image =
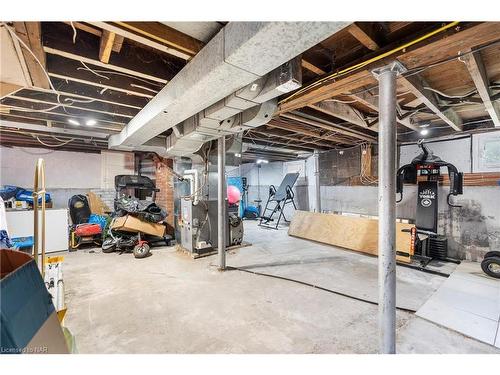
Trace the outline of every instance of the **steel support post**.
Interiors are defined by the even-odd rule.
[[[396,232],[396,203],[395,199],[396,193],[395,189],[396,175],[396,136],[397,132],[396,117],[396,79],[398,71],[397,65],[391,65],[374,72],[379,80],[379,112],[378,161],[378,200],[379,204],[378,213],[378,279],[379,295],[378,299],[379,305],[378,309],[379,331],[379,351],[383,354],[394,354],[396,350],[395,342],[396,338],[396,250],[395,246]]]
[[[218,139],[218,250],[219,270],[225,270],[226,266],[225,252],[226,250],[226,229],[227,225],[226,216],[226,192],[225,169],[225,137],[223,136]]]
[[[316,199],[315,206],[316,212],[321,212],[321,196],[320,181],[319,160],[319,154],[318,150],[314,150],[314,158],[315,172],[314,170],[315,176],[315,187]]]

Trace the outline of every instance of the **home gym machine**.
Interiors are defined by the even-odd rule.
[[[292,189],[296,182],[299,176],[299,173],[287,173],[283,179],[277,190],[274,185],[270,185],[269,190],[269,196],[265,207],[263,211],[258,225],[275,229],[277,229],[282,218],[287,222],[289,222],[284,215],[284,210],[287,204],[292,204],[295,209],[297,209],[294,200],[294,194]],[[275,221],[275,215],[278,215],[275,226],[268,223]],[[269,207],[270,203],[275,204],[274,207]],[[270,211],[269,215],[265,214]]]
[[[399,168],[397,172],[396,190],[400,197],[398,203],[402,201],[404,183],[418,184],[415,227],[411,231],[411,245],[418,260],[419,257],[424,267],[433,259],[458,262],[448,257],[447,237],[437,234],[438,216],[438,184],[442,166],[447,168],[450,184],[450,188],[447,198],[447,202],[450,207],[461,207],[451,203],[450,199],[452,195],[455,196],[463,194],[463,173],[459,172],[453,164],[444,161],[439,157],[433,154],[421,140],[418,145],[422,152],[409,163]]]

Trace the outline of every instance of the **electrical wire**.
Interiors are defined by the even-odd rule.
[[[341,292],[323,287],[313,284],[302,281],[281,276],[274,275],[260,272],[252,271],[244,268],[229,266],[227,266],[226,269],[239,271],[261,276],[264,276],[277,279],[291,282],[310,287],[333,294],[334,294],[351,299],[373,305],[378,306],[378,302],[351,295]],[[396,309],[402,311],[410,313],[414,313],[417,311],[414,309],[396,306]]]
[[[56,145],[54,144],[48,144],[43,142],[38,136],[34,136],[39,143],[45,146],[50,147],[60,147],[65,145],[68,144],[74,140],[74,138]]]

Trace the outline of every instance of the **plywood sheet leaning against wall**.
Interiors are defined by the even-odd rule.
[[[315,241],[348,249],[374,255],[378,255],[378,220],[360,217],[346,216],[334,214],[318,213],[303,211],[296,211],[290,223],[288,234],[292,236]],[[409,256],[414,254],[410,248],[411,236],[409,232],[402,232],[403,229],[410,229],[415,225],[397,222],[396,225],[396,251],[409,255],[398,255],[396,260],[410,263]]]

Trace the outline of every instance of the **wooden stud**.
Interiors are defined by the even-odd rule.
[[[115,39],[113,44],[112,51],[118,53],[120,52],[125,38],[123,36],[115,34]]]
[[[99,56],[99,60],[104,63],[107,64],[109,63],[109,58],[110,58],[116,34],[108,31],[104,30],[101,37],[100,42]]]
[[[500,106],[496,103],[491,101],[492,90],[489,87],[489,81],[485,66],[479,51],[473,52],[463,57],[467,68],[474,83],[483,102],[485,107],[495,126],[496,127],[500,127]]]

